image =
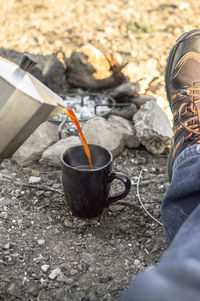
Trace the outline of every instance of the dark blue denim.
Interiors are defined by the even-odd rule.
[[[153,267],[147,269],[139,274],[131,283],[128,289],[118,300],[121,301],[200,301],[200,145],[197,144],[186,149],[179,155],[174,164],[173,169],[173,175],[171,183],[168,188],[162,202],[161,212],[168,248],[163,255],[158,264]]]

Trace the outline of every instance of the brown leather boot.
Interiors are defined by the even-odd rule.
[[[177,41],[171,50],[168,58],[165,75],[165,86],[167,95],[173,115],[174,124],[173,128],[174,134],[174,142],[168,158],[168,171],[169,179],[171,182],[173,164],[178,155],[187,147],[200,142],[200,29],[195,29],[191,31],[183,34]]]

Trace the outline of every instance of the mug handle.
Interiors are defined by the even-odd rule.
[[[119,173],[112,172],[108,177],[108,183],[110,183],[115,179],[119,180],[123,183],[125,187],[125,191],[118,195],[109,197],[106,199],[105,206],[109,206],[110,204],[123,198],[129,193],[131,187],[131,183],[128,177],[123,174]]]

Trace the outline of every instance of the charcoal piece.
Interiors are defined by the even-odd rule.
[[[134,115],[137,111],[137,106],[134,104],[129,104],[131,105],[120,107],[116,107],[111,111],[111,115],[121,116],[122,117],[129,120],[133,120],[132,119]]]
[[[115,88],[109,95],[115,99],[117,103],[118,102],[124,102],[129,103],[132,98],[140,96],[139,95],[139,91],[140,87],[138,82],[133,83],[129,82],[125,83],[124,83]]]
[[[138,108],[143,105],[149,101],[156,101],[156,97],[152,95],[148,94],[144,95],[141,95],[135,98],[133,98],[131,99],[131,103],[134,103]]]

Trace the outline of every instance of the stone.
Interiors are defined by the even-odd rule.
[[[123,151],[125,142],[124,143],[124,138],[122,132],[118,131],[120,130],[114,126],[108,121],[105,118],[101,117],[94,117],[86,122],[84,125],[82,130],[88,143],[95,144],[97,144],[108,149],[110,151],[111,151],[114,157],[121,153]]]
[[[130,82],[126,82],[128,83],[124,83],[118,86],[112,91],[108,94],[116,100],[116,102],[122,103],[123,102],[130,102],[131,99],[139,96],[139,88],[140,90],[139,83],[137,82],[134,83]]]
[[[156,252],[160,249],[160,246],[157,244],[155,244],[151,250],[151,253]]]
[[[46,123],[41,124],[33,133],[23,144],[13,155],[13,157],[17,162],[20,166],[26,166],[30,165],[41,158],[42,154],[44,151],[46,149],[52,144],[56,142],[59,138],[57,126],[54,125],[48,122],[44,122]]]
[[[55,279],[59,282],[63,282],[67,284],[69,284],[73,283],[73,279],[71,278],[66,277],[62,272],[57,276],[57,279]]]
[[[6,197],[0,197],[0,206],[7,205],[11,204],[10,203],[10,199]]]
[[[171,125],[172,128],[173,126],[173,114],[170,107],[169,102],[166,98],[167,97],[159,95],[158,97],[157,95],[156,101],[157,105],[163,110],[161,111],[164,111],[170,121]]]
[[[10,248],[10,243],[8,243],[4,245],[3,248],[5,250],[11,249]]]
[[[47,272],[49,268],[49,265],[45,264],[41,266],[41,270],[44,272]]]
[[[111,115],[108,119],[108,123],[109,121],[112,125],[114,127],[123,134],[124,141],[126,146],[129,148],[135,148],[139,147],[140,143],[137,137],[136,136],[136,132],[131,122],[122,117],[118,116]]]
[[[8,288],[7,292],[8,292],[9,295],[16,297],[20,299],[21,299],[20,289],[16,283],[12,283]]]
[[[119,205],[115,204],[117,205],[110,205],[109,208],[110,211],[115,212],[124,210],[124,205]]]
[[[37,241],[39,246],[41,246],[45,245],[45,240],[44,239],[40,239]]]
[[[71,269],[70,272],[70,276],[75,276],[76,275],[78,271],[74,269]]]
[[[0,214],[0,218],[6,220],[8,217],[8,213],[6,212],[1,212]]]
[[[31,169],[31,176],[39,177],[40,175],[40,171],[39,170]]]
[[[59,267],[58,267],[53,270],[51,272],[49,276],[49,278],[53,280],[54,279],[60,274],[62,273]]]
[[[72,228],[73,227],[73,223],[67,218],[65,218],[64,221],[64,226],[68,228]]]
[[[154,209],[153,212],[153,216],[158,217],[160,217],[160,209]]]
[[[41,177],[34,176],[30,176],[28,181],[30,185],[31,184],[37,184],[41,182]]]
[[[137,266],[140,264],[140,260],[136,259],[134,261],[134,265],[138,265]]]
[[[159,154],[163,153],[168,146],[172,143],[173,136],[173,132],[168,118],[165,114],[154,101],[149,101],[134,115],[133,119],[134,123],[134,127],[136,131],[136,135],[139,141],[145,146],[147,150],[154,154]]]
[[[112,299],[112,297],[110,293],[108,293],[104,295],[103,300],[104,301],[111,301]]]
[[[107,57],[99,50],[91,44],[87,44],[79,48],[72,52],[71,56],[67,60],[66,79],[68,83],[72,85],[77,87],[81,87],[87,89],[100,89],[105,88],[112,87],[119,84],[125,80],[124,75],[120,72],[120,68],[117,68],[118,72],[111,71],[111,67]]]
[[[76,145],[80,145],[81,143],[79,136],[72,136],[60,140],[45,150],[43,154],[42,153],[42,157],[39,162],[43,164],[50,165],[48,166],[60,167],[61,165],[60,157],[63,152],[69,148]]]

